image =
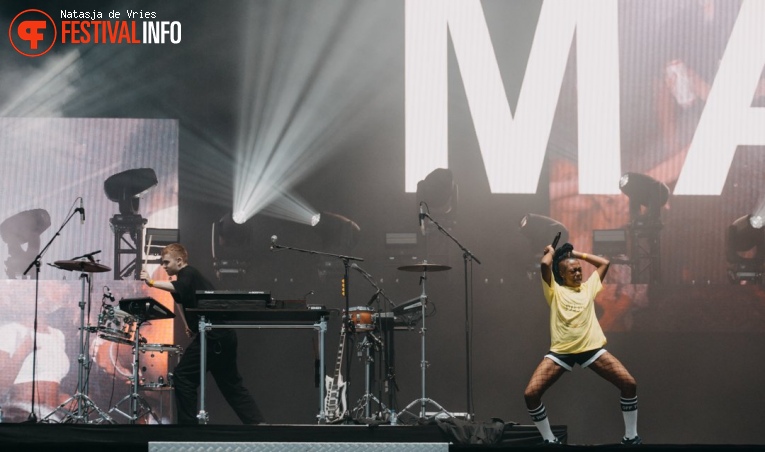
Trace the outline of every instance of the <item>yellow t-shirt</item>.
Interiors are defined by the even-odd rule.
[[[551,287],[542,279],[543,292],[550,308],[551,351],[566,354],[580,353],[603,347],[607,341],[595,313],[594,304],[595,295],[603,288],[598,272],[593,272],[589,279],[577,288],[559,285],[552,277]]]

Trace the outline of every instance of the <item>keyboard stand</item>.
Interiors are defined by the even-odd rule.
[[[312,324],[302,324],[296,323],[276,324],[265,321],[254,321],[246,323],[226,323],[214,324],[208,321],[205,315],[200,315],[199,319],[200,349],[201,353],[200,366],[200,385],[199,412],[197,416],[200,424],[208,424],[210,414],[205,411],[205,398],[207,353],[206,332],[214,328],[227,329],[313,329],[317,331],[319,339],[319,355],[320,360],[319,367],[323,373],[325,357],[325,335],[327,328],[327,310],[315,313],[320,318]],[[319,384],[319,406],[318,423],[322,424],[326,422],[326,413],[324,409],[324,384]]]

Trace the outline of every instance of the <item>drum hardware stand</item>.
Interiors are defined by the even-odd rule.
[[[383,348],[383,342],[372,333],[369,331],[358,347],[360,355],[362,350],[366,350],[365,357],[365,393],[357,403],[357,407],[352,411],[355,413],[360,412],[363,408],[364,412],[364,418],[371,419],[371,403],[374,402],[379,406],[379,413],[384,413],[388,416],[388,409],[371,391],[371,365],[374,361],[374,357],[372,353],[371,349],[379,350]],[[359,418],[358,413],[354,418]]]
[[[132,392],[125,396],[112,407],[109,412],[116,412],[124,416],[128,419],[130,424],[135,424],[138,419],[149,415],[154,419],[157,424],[161,424],[159,419],[143,396],[140,395],[139,390],[140,375],[139,374],[140,365],[139,360],[141,337],[139,333],[144,320],[136,319],[136,328],[133,347],[133,361],[132,365],[133,373],[130,379]],[[118,406],[129,400],[130,402],[129,409],[129,413],[120,410]]]
[[[393,332],[394,328],[394,319],[392,311],[396,305],[375,282],[373,276],[354,263],[350,266],[356,270],[377,290],[366,306],[370,306],[377,301],[379,314],[377,314],[376,327],[383,335],[382,341],[371,333],[369,333],[373,339],[374,344],[385,351],[384,361],[386,368],[385,386],[389,396],[388,399],[389,403],[388,407],[372,395],[369,389],[369,360],[374,360],[369,355],[369,350],[367,350],[368,359],[366,373],[366,393],[359,402],[359,406],[366,405],[365,417],[370,418],[370,396],[383,410],[387,410],[387,419],[390,425],[396,425],[397,421],[395,398],[398,387],[395,381]],[[386,309],[381,309],[380,296],[384,301]],[[366,337],[361,345],[371,346]]]
[[[397,405],[396,401],[397,393],[399,389],[396,380],[395,370],[394,337],[394,317],[392,312],[388,312],[391,316],[380,320],[382,334],[385,347],[384,359],[386,367],[385,374],[385,389],[388,394],[388,420],[391,425],[397,425],[397,415],[396,411]],[[394,306],[393,301],[387,300]]]
[[[427,302],[426,285],[428,266],[427,261],[422,265],[418,267],[423,267],[423,273],[420,279],[422,288],[420,299],[421,301],[422,326],[421,331],[421,397],[413,401],[402,410],[400,415],[406,413],[414,416],[410,409],[419,404],[420,408],[419,419],[426,419],[428,413],[426,409],[428,404],[432,405],[438,410],[438,414],[444,413],[450,417],[454,417],[446,409],[432,399],[427,398],[426,393],[426,369],[429,365],[426,359],[426,308]],[[399,269],[406,269],[406,267],[399,267]]]
[[[425,326],[425,319],[426,309],[428,302],[428,296],[425,288],[428,277],[427,276],[429,271],[436,271],[449,270],[451,267],[445,265],[429,264],[426,260],[421,264],[411,265],[407,265],[398,268],[399,270],[410,271],[422,271],[422,275],[420,278],[420,285],[422,285],[422,292],[420,295],[420,310],[422,317],[422,327],[420,334],[422,360],[420,364],[422,391],[422,397],[413,401],[402,410],[399,419],[405,413],[415,417],[415,414],[408,409],[420,404],[420,410],[419,419],[425,419],[434,413],[426,411],[428,404],[433,405],[437,410],[435,414],[437,416],[443,414],[450,418],[455,416],[433,400],[428,398],[425,391],[425,372],[428,366],[428,362],[425,358],[425,338],[427,330]]]
[[[78,358],[78,381],[75,394],[61,404],[41,420],[48,423],[55,412],[65,412],[65,417],[59,422],[64,423],[78,423],[82,422],[93,423],[107,422],[111,424],[116,423],[108,414],[99,408],[87,394],[86,375],[89,375],[90,367],[90,360],[87,354],[90,341],[90,329],[85,327],[85,280],[90,288],[90,279],[85,271],[90,265],[83,260],[81,267],[83,271],[80,276],[82,283],[82,295],[79,303],[80,313],[79,341],[80,347]],[[76,411],[70,411],[63,408],[72,402],[76,402]],[[100,418],[92,421],[88,419],[92,411],[96,412]],[[57,261],[57,267],[67,269],[63,261]],[[103,267],[107,272],[109,267]],[[84,335],[87,329],[87,336]]]

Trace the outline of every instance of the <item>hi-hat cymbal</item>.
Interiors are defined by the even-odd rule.
[[[434,264],[424,262],[419,264],[407,265],[399,267],[398,266],[398,270],[414,272],[428,272],[443,271],[451,269],[451,267],[446,265]]]
[[[112,269],[102,264],[81,260],[61,260],[54,262],[54,265],[61,269],[73,271],[78,271],[90,273],[106,272]]]

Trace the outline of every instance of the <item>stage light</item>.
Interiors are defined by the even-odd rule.
[[[661,208],[667,203],[669,196],[669,189],[667,185],[648,176],[637,173],[626,173],[620,178],[619,183],[620,190],[629,197],[630,218],[634,225],[651,225],[660,223],[660,216]]]
[[[315,226],[320,222],[321,218],[321,214],[319,212],[311,217],[311,226]]]
[[[153,187],[157,185],[158,181],[155,171],[150,168],[138,168],[124,171],[110,176],[104,183],[104,191],[109,200],[118,203],[120,213],[113,216],[110,220],[111,227],[114,234],[114,279],[121,280],[128,275],[133,274],[134,279],[139,279],[141,265],[143,260],[144,246],[143,229],[148,220],[139,215],[140,196]],[[122,257],[130,258],[134,257],[123,266]]]
[[[49,213],[43,209],[33,209],[18,213],[4,220],[0,226],[0,236],[8,247],[8,257],[5,262],[6,268],[6,273],[9,278],[14,279],[22,274],[27,267],[36,257],[40,251],[40,235],[51,226]],[[26,250],[22,247],[27,244]]]
[[[112,201],[117,202],[119,206],[120,214],[125,215],[137,215],[139,210],[140,196],[153,187],[157,185],[158,181],[155,171],[149,168],[141,168],[127,170],[109,177],[104,183],[104,188],[107,198]]]
[[[762,249],[765,245],[765,229],[754,227],[755,222],[752,221],[753,215],[746,215],[737,219],[728,227],[726,235],[726,258],[729,264],[728,271],[729,278],[732,283],[745,284],[749,282],[760,282],[762,278],[762,270],[765,259],[765,253]]]
[[[667,202],[669,198],[669,189],[667,185],[646,175],[635,173],[626,173],[619,179],[619,188],[629,199],[629,206],[630,224],[628,230],[630,235],[629,258],[631,273],[631,280],[632,284],[653,283],[661,282],[661,256],[660,233],[662,226],[660,215],[661,209]]]
[[[417,184],[417,190],[416,197],[418,204],[422,202],[426,203],[428,207],[428,212],[432,214],[448,214],[454,210],[458,202],[458,186],[454,180],[453,174],[451,170],[443,168],[437,168],[429,174]]]
[[[237,211],[232,215],[232,219],[235,223],[240,224],[241,224],[245,223],[247,219],[246,214],[242,211]]]
[[[250,219],[246,222],[239,222],[232,213],[228,212],[218,220],[212,223],[212,238],[211,247],[214,269],[219,280],[226,276],[241,276],[246,274],[249,263],[248,259],[251,254],[254,230],[254,220]]]
[[[728,228],[725,239],[725,256],[728,262],[728,277],[732,283],[746,284],[750,282],[762,282],[762,268],[765,261],[765,253],[763,249],[765,245],[765,229],[763,229],[761,220],[756,219],[754,215],[744,215],[732,223]]]
[[[323,244],[326,248],[335,249],[352,250],[357,244],[360,237],[360,227],[353,221],[341,215],[329,212],[322,212],[320,216],[320,221],[313,227],[321,239]]]
[[[541,254],[546,245],[551,245],[557,233],[560,232],[561,236],[559,240],[558,247],[569,241],[569,233],[566,227],[558,221],[548,217],[536,214],[530,213],[521,218],[519,225],[519,229],[522,235],[528,238],[535,253]]]
[[[757,214],[754,214],[749,217],[749,222],[752,227],[756,229],[761,229],[765,223],[765,222],[762,216]]]

